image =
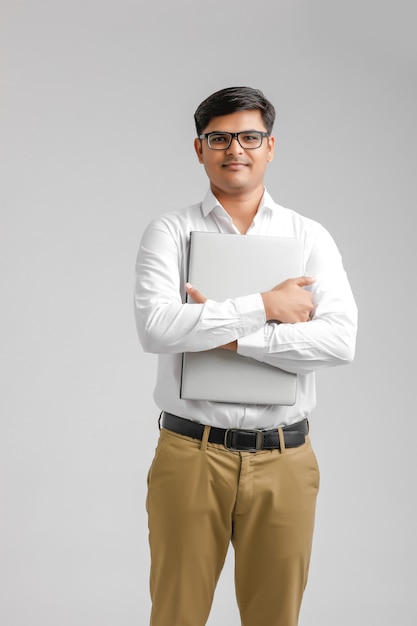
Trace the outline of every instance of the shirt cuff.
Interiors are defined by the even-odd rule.
[[[251,334],[263,327],[266,321],[265,311],[262,298],[260,293],[239,297],[234,300],[236,309],[240,319],[241,331],[243,336]]]
[[[263,361],[265,353],[265,329],[263,325],[262,327],[253,333],[239,338],[237,348],[237,353],[243,356],[252,358],[258,361]]]

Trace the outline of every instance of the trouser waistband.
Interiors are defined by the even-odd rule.
[[[280,449],[281,447],[279,430],[282,430],[283,440],[286,448],[297,447],[305,443],[305,438],[309,431],[308,419],[304,419],[299,422],[285,427],[270,430],[252,429],[240,429],[232,428],[224,429],[216,427],[210,427],[208,442],[224,445],[227,449],[235,451],[245,451],[254,452],[259,450],[276,449]],[[161,417],[160,424],[162,428],[202,441],[205,425],[191,420],[179,417],[167,412],[162,412]]]

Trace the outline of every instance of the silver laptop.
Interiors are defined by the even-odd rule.
[[[270,290],[285,279],[302,275],[302,262],[303,248],[301,239],[290,238],[192,231],[190,239],[188,281],[208,298],[220,301],[231,298]],[[227,350],[217,348],[213,350],[183,353],[180,398],[251,404],[269,404],[292,405],[296,400],[297,375]]]

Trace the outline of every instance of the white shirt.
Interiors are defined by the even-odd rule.
[[[228,214],[209,189],[202,203],[159,216],[148,225],[142,237],[136,262],[135,317],[140,341],[144,351],[159,354],[154,400],[159,409],[205,424],[227,428],[255,428],[268,429],[291,424],[309,416],[316,404],[315,371],[322,368],[350,363],[354,356],[357,327],[357,308],[336,244],[325,228],[318,223],[274,202],[266,190],[247,235],[265,235],[302,238],[304,246],[304,275],[317,277],[308,288],[313,294],[314,309],[311,322],[288,324],[267,323],[262,299],[259,293],[218,302],[209,299],[203,304],[185,303],[185,285],[187,278],[187,260],[190,230],[215,231],[240,235]],[[237,340],[238,353],[298,374],[296,403],[292,406],[232,404],[180,399],[179,395],[182,353],[213,348]]]

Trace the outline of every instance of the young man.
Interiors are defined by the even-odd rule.
[[[205,168],[211,186],[200,204],[162,215],[151,222],[142,237],[136,264],[135,313],[138,333],[144,351],[158,354],[158,370],[154,398],[161,411],[161,430],[157,449],[149,474],[147,503],[151,557],[150,581],[152,602],[151,626],[203,626],[208,619],[215,588],[231,540],[234,548],[236,595],[243,626],[296,626],[309,569],[319,471],[308,435],[308,418],[315,405],[315,370],[351,362],[354,356],[357,322],[357,310],[339,252],[330,234],[319,224],[275,203],[264,188],[265,170],[274,157],[274,107],[259,90],[243,86],[220,90],[203,101],[194,113],[197,133],[194,146],[198,160]],[[293,276],[268,291],[216,302],[186,282],[189,238],[191,230],[302,238],[304,255],[303,276]],[[298,374],[296,403],[292,406],[235,404],[180,399],[181,358],[183,353],[221,347]],[[232,446],[224,447],[226,429],[235,429]],[[259,430],[263,431],[262,444],[255,443]],[[187,292],[193,301],[186,302]]]

